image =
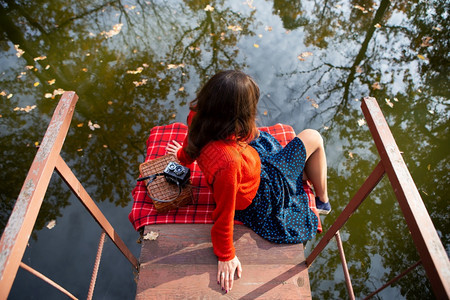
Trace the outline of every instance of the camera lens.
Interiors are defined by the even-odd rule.
[[[168,170],[173,171],[176,169],[176,165],[175,164],[171,162],[170,164],[169,162],[168,169]]]
[[[175,171],[174,171],[176,175],[182,175],[184,172],[184,170],[182,166],[178,165],[177,167],[176,165]]]

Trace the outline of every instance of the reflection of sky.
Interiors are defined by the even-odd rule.
[[[231,41],[217,57],[222,58],[236,49],[240,50],[231,60],[255,78],[261,89],[258,120],[258,125],[269,125],[279,122],[290,124],[298,132],[307,127],[318,129],[326,138],[326,148],[332,177],[333,207],[338,213],[354,191],[352,176],[361,181],[370,172],[378,159],[367,126],[359,126],[357,121],[363,117],[358,99],[364,96],[378,94],[380,107],[400,137],[421,132],[409,132],[414,118],[408,115],[417,101],[426,98],[425,106],[433,102],[436,118],[444,123],[449,116],[445,100],[434,95],[413,93],[426,81],[420,74],[420,67],[428,62],[417,58],[416,49],[410,49],[411,37],[394,27],[413,27],[404,12],[391,11],[386,24],[376,30],[360,63],[362,70],[350,83],[348,99],[343,99],[345,84],[374,14],[365,19],[350,3],[330,4],[325,8],[316,6],[321,1],[301,1],[303,17],[309,22],[287,33],[280,16],[273,12],[273,1],[253,1],[254,11],[242,0],[224,1],[224,6],[217,5],[211,15],[228,10],[226,25],[239,25],[235,19],[244,22],[255,14],[247,32],[233,32],[222,25],[218,29],[237,39],[235,46]],[[77,128],[72,124],[69,141],[86,139],[86,120],[103,118],[102,129],[88,133],[94,136],[83,145],[85,151],[70,157],[88,181],[86,189],[95,193],[104,185],[112,184],[129,196],[137,170],[128,170],[144,157],[143,150],[150,121],[146,115],[172,113],[171,108],[175,106],[174,121],[185,122],[189,107],[179,103],[192,100],[199,87],[211,74],[214,68],[202,73],[213,60],[212,38],[202,29],[196,29],[208,14],[201,8],[193,12],[183,1],[141,1],[142,7],[133,1],[121,2],[129,8],[111,5],[52,33],[52,39],[67,31],[74,40],[72,47],[64,56],[56,50],[52,53],[41,53],[45,47],[36,50],[38,54],[64,58],[64,64],[57,68],[81,95],[75,114],[77,122],[85,122],[84,128]],[[37,89],[32,86],[38,79],[30,70],[20,81],[14,81],[28,63],[22,58],[16,58],[13,43],[8,42],[9,49],[0,52],[0,80],[3,85],[9,84],[7,92],[15,94],[10,102],[3,103],[0,137],[13,131],[23,134],[23,126],[33,127],[51,115],[50,107],[58,100],[43,99],[43,90],[59,87],[60,81],[48,88],[43,81]],[[136,235],[126,219],[130,204],[128,199],[122,200],[129,205],[122,210],[110,203],[122,197],[113,191],[101,205],[124,230],[123,236],[132,243]],[[137,89],[130,79],[137,80],[148,78],[154,85],[158,78],[167,79],[169,92],[158,97],[160,107],[146,106],[151,100],[147,94],[151,83]],[[98,181],[86,165],[93,161],[100,163],[122,161],[115,168],[128,168],[120,179],[101,172],[102,183]],[[26,125],[12,127],[12,119],[6,119],[16,105],[21,106],[39,104],[31,114],[16,113]],[[203,34],[205,39],[200,42],[201,55],[195,59],[188,57],[181,62],[181,56],[188,44]],[[66,210],[61,210],[64,221],[57,219],[59,228],[68,227],[68,233],[73,234],[71,226],[64,223],[71,219],[76,224],[84,211],[73,212],[70,205]],[[325,38],[326,46],[305,45],[305,40],[313,34],[319,39],[322,25],[335,32]],[[374,197],[375,204],[364,204],[369,213],[390,210],[382,193]],[[372,255],[370,269],[378,279],[391,268]],[[343,280],[338,271],[333,279],[320,286],[317,293],[333,288]],[[429,162],[425,158],[414,162],[422,177],[428,164],[445,166],[445,162]],[[101,41],[101,33],[111,30],[118,23],[124,24],[119,34]],[[403,137],[403,147],[411,150],[405,157],[424,156]],[[129,131],[121,131],[119,125],[123,116],[132,114],[137,118],[129,121]],[[99,151],[95,144],[117,139],[119,146]],[[126,75],[126,70],[135,70],[144,63],[152,65],[141,74]],[[383,99],[398,97],[405,103],[394,103],[394,109],[388,106]],[[336,253],[327,252],[317,265],[325,265]],[[105,110],[101,104],[109,100],[101,98],[105,94],[116,102]],[[167,65],[183,63],[187,64],[182,69],[168,70]],[[433,144],[426,135],[420,142],[422,149]],[[84,73],[80,69],[86,66],[91,81],[79,79]],[[52,241],[44,227],[39,241]],[[35,258],[45,252],[32,243]],[[86,55],[95,59],[97,70],[92,70]],[[83,240],[95,244],[98,237],[90,235]],[[371,85],[380,81],[382,91],[374,91]],[[296,57],[305,52],[313,53],[302,61]],[[435,123],[424,120],[424,128],[431,129]],[[79,146],[75,141],[67,153],[74,152]],[[31,132],[37,141],[44,132]],[[119,145],[129,145],[131,136],[136,143],[128,148]],[[388,293],[397,297],[399,289],[395,288]],[[46,28],[53,30],[52,21],[46,21]],[[324,219],[326,226],[332,221],[332,216]],[[100,3],[96,1],[86,8],[91,9]],[[361,230],[371,230],[376,226],[368,225]],[[318,285],[321,279],[314,278],[313,284]],[[27,34],[36,34],[34,30],[26,29]],[[95,159],[110,154],[107,160]],[[108,62],[103,65],[97,62],[104,59]],[[434,185],[429,185],[426,190],[434,190]],[[149,68],[157,74],[153,79]],[[177,92],[181,85],[185,94]],[[175,49],[175,43],[179,41],[179,49]],[[54,38],[53,43],[64,42]],[[240,13],[239,18],[231,12]],[[105,52],[109,57],[100,57]],[[273,31],[265,30],[268,25]],[[351,153],[356,159],[349,159]]]

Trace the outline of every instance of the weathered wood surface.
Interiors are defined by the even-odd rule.
[[[146,226],[144,234],[154,231],[160,234],[155,240],[143,240],[140,261],[141,265],[137,287],[137,300],[149,299],[311,299],[311,294],[308,273],[305,263],[303,245],[280,245],[271,243],[261,238],[245,226],[236,225],[234,235],[236,252],[243,266],[242,278],[236,279],[232,291],[225,294],[217,283],[217,259],[213,252],[210,235],[211,225],[195,224],[172,224],[168,225],[160,225]]]

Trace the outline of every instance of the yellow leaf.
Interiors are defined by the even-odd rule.
[[[34,68],[34,66],[28,65],[24,67],[29,70],[30,70]]]
[[[103,145],[104,148],[108,148],[108,145]]]
[[[365,125],[366,123],[365,119],[359,119],[358,121],[358,125],[361,126]]]
[[[34,85],[36,88],[40,83],[39,82],[35,82]]]
[[[82,68],[83,73],[84,72],[87,72],[89,70],[86,68]]]
[[[37,148],[39,146],[39,142],[37,141],[34,143]]]
[[[263,114],[266,116],[267,114],[268,116],[268,111],[266,109]]]
[[[0,94],[2,96],[6,96],[7,95],[5,91],[1,91]]]
[[[127,74],[138,74],[142,72],[143,71],[143,67],[138,67],[135,71],[133,70],[129,70],[128,69]]]
[[[235,32],[238,31],[242,31],[242,27],[238,25],[229,25],[227,28]]]
[[[390,100],[391,99],[385,98],[385,100],[388,106],[390,106],[392,109],[394,105]]]
[[[376,90],[380,90],[381,88],[380,83],[379,82],[375,82],[372,86],[372,89]]]
[[[53,85],[55,83],[56,79],[52,79],[52,80],[47,81],[49,85]]]
[[[76,150],[79,152],[84,151],[82,150],[84,149],[80,148]]]
[[[114,103],[111,101],[106,102],[109,104],[107,105],[112,105]]]
[[[51,93],[45,93],[44,97],[47,98],[52,98],[53,96],[53,94]]]
[[[214,7],[213,7],[208,4],[204,9],[204,11],[213,11],[214,9]]]
[[[45,70],[48,70],[50,67],[50,65],[46,65]]]
[[[159,234],[158,232],[150,231],[151,232],[147,232],[143,237],[144,240],[156,240],[158,238]]]
[[[8,93],[7,99],[9,99],[13,97],[13,95],[11,92],[9,95]]]
[[[55,227],[56,225],[56,220],[52,220],[45,226],[49,229],[51,229]]]
[[[418,54],[420,55],[417,55],[419,59],[426,60],[426,57],[422,55]]]
[[[259,48],[259,45],[255,43],[253,46],[256,48]]]
[[[377,24],[374,25],[375,28],[381,28],[381,25],[377,23]]]
[[[41,56],[34,58],[34,61],[43,60],[47,58],[46,56]]]
[[[352,159],[353,159],[353,153],[352,152],[348,152],[349,157]]]
[[[270,26],[266,26],[265,29],[267,31],[272,31],[272,27]]]
[[[177,90],[181,92],[182,91],[184,91],[184,87],[181,87]]]
[[[83,127],[84,125],[84,123],[81,123],[77,124],[77,127]]]
[[[428,170],[429,172],[431,168],[431,164],[428,164],[427,168]]]

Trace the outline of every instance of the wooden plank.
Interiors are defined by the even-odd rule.
[[[190,299],[194,298],[211,299],[225,298],[234,299],[311,299],[311,294],[307,268],[305,264],[303,244],[283,245],[270,243],[257,235],[250,229],[241,225],[235,225],[234,239],[236,252],[243,266],[242,278],[236,279],[232,291],[226,294],[222,291],[216,280],[217,270],[217,259],[213,252],[210,235],[211,225],[203,224],[169,224],[161,225],[146,226],[144,234],[151,232],[156,232],[160,235],[154,240],[144,240],[142,247],[140,259],[141,264],[137,289],[136,299]]]

